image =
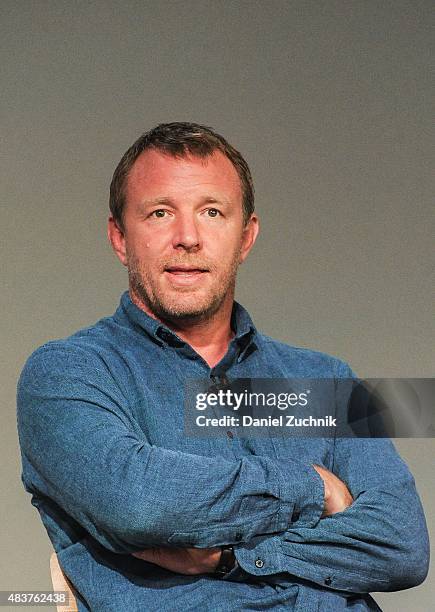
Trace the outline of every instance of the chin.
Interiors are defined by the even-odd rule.
[[[182,299],[171,303],[161,303],[157,305],[157,311],[159,311],[159,316],[166,319],[182,321],[197,320],[201,320],[206,319],[214,315],[222,304],[222,300],[218,300],[211,302],[202,303],[197,299],[193,299],[184,304]]]
[[[183,320],[184,319],[200,319],[209,316],[215,312],[215,309],[204,308],[200,308],[197,306],[188,308],[188,307],[183,308],[178,305],[171,308],[166,308],[162,309],[162,315],[167,318]]]

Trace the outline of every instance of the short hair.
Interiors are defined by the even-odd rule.
[[[218,151],[222,152],[232,163],[240,179],[242,191],[242,203],[244,224],[246,224],[254,210],[254,188],[251,173],[247,163],[240,153],[221,136],[211,128],[195,123],[179,122],[161,124],[140,136],[125,153],[116,168],[111,183],[109,204],[111,213],[115,221],[122,231],[124,229],[123,216],[125,201],[126,184],[130,170],[141,153],[147,150],[156,150],[174,157],[183,157],[190,154],[199,157],[204,158]]]

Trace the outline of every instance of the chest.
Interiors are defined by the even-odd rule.
[[[205,387],[211,386],[215,378],[213,372],[202,364],[192,360],[172,360],[163,359],[145,364],[136,363],[131,369],[129,409],[131,419],[150,444],[183,452],[206,456],[221,456],[228,459],[237,459],[251,455],[265,456],[284,463],[293,458],[308,464],[317,463],[328,467],[332,466],[334,442],[332,438],[313,438],[289,435],[274,431],[258,436],[241,435],[237,428],[230,425],[214,435],[207,437],[199,437],[191,433],[186,426],[187,402],[191,403],[191,381],[201,381]],[[283,375],[282,368],[278,369],[266,361],[254,369],[236,364],[228,369],[226,375],[231,379],[246,378],[247,374],[272,378]]]

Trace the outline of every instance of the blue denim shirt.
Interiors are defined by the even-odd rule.
[[[421,583],[428,570],[428,539],[423,511],[410,473],[389,440],[273,437],[241,439],[234,430],[228,437],[194,438],[183,435],[183,384],[186,378],[238,378],[347,377],[353,374],[346,364],[326,354],[284,345],[258,333],[245,309],[235,303],[231,322],[235,335],[224,358],[213,368],[174,333],[135,306],[126,291],[115,314],[64,340],[50,342],[34,352],[25,365],[18,387],[18,423],[23,465],[23,482],[41,516],[64,571],[77,591],[80,610],[113,612],[196,610],[230,611],[237,610],[356,610],[379,609],[367,593],[407,588]],[[238,566],[223,580],[211,575],[181,576],[133,557],[131,553],[147,547],[169,545],[182,547],[234,545]],[[322,519],[324,484],[311,464],[323,465],[346,482],[355,500],[347,510]]]

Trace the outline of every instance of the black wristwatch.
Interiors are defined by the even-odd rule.
[[[227,546],[222,548],[221,556],[218,565],[213,573],[222,576],[223,576],[230,572],[234,568],[236,561],[236,559],[234,554],[233,547]]]

